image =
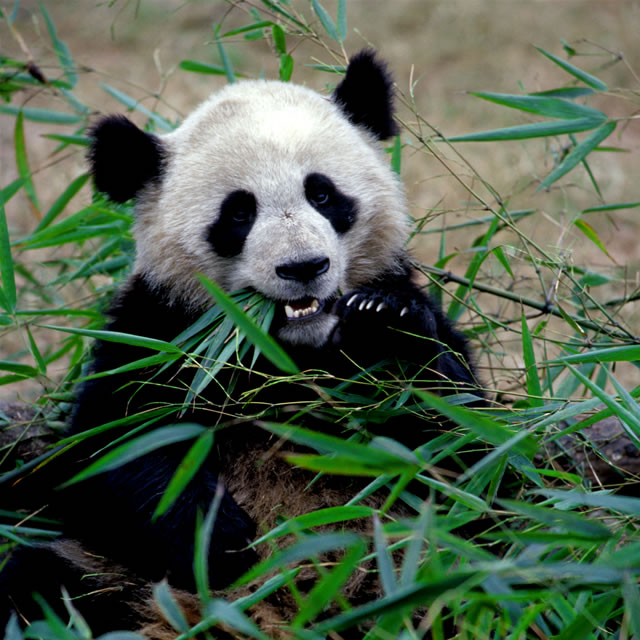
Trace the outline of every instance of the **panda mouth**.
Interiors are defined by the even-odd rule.
[[[319,314],[324,307],[324,303],[315,298],[308,297],[292,301],[288,301],[284,306],[285,314],[288,320],[298,320],[311,318]]]

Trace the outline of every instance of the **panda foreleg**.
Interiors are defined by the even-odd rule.
[[[444,395],[461,392],[472,392],[481,397],[466,338],[448,320],[437,303],[412,282],[408,275],[402,279],[397,276],[379,280],[351,291],[341,297],[335,305],[334,312],[340,319],[332,337],[333,344],[343,350],[359,364],[366,367],[383,360],[398,360],[409,366],[404,370],[409,374],[419,368],[425,368],[432,372],[434,390]]]

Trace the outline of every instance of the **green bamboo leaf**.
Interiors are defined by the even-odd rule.
[[[553,636],[554,640],[587,640],[594,637],[594,622],[597,626],[601,621],[607,620],[609,615],[620,599],[620,594],[618,588],[614,591],[607,593],[596,599],[582,610],[575,612],[575,616],[569,624],[563,627],[561,632]]]
[[[153,585],[153,593],[154,599],[164,617],[171,625],[175,630],[184,633],[189,632],[189,626],[179,605],[174,598],[170,588],[166,579],[163,580]]]
[[[207,604],[205,611],[204,622],[210,625],[214,623],[221,623],[242,634],[242,637],[256,638],[258,640],[270,640],[258,627],[255,623],[242,612],[235,602],[230,603],[220,598],[213,600]],[[236,633],[234,637],[239,637]]]
[[[275,47],[277,54],[286,54],[286,37],[284,31],[280,25],[274,24],[272,28],[272,33]]]
[[[598,91],[607,91],[608,89],[607,85],[596,77],[590,74],[562,59],[548,52],[540,47],[534,47],[549,59],[566,71],[566,72],[580,80],[590,87]]]
[[[373,518],[374,524],[374,542],[375,552],[380,579],[384,594],[389,596],[396,592],[398,588],[393,571],[393,564],[383,532],[381,523],[379,518],[376,513]]]
[[[540,407],[544,405],[540,380],[538,376],[538,366],[536,362],[532,339],[529,330],[525,314],[522,313],[521,321],[524,365],[525,365],[526,386],[528,395],[529,402],[532,407]]]
[[[525,502],[507,499],[496,500],[506,509],[551,527],[559,527],[569,532],[596,539],[603,540],[609,538],[613,535],[609,529],[601,523],[587,518],[571,511],[563,511],[559,509],[530,504]]]
[[[177,468],[161,498],[152,516],[152,522],[167,512],[172,506],[205,461],[213,445],[214,436],[212,430],[207,430],[199,436],[187,453]]]
[[[340,506],[321,509],[305,514],[287,519],[287,520],[256,540],[252,542],[250,546],[254,547],[267,541],[278,537],[308,529],[312,527],[338,523],[366,517],[370,517],[375,513],[373,509],[367,506],[356,505],[352,506]]]
[[[42,356],[38,347],[36,343],[28,326],[24,328],[26,328],[29,344],[30,351],[36,363],[39,375],[46,375],[46,363]]]
[[[284,82],[289,82],[293,72],[294,64],[294,60],[292,56],[288,54],[284,54],[280,56],[280,62],[279,75],[280,79]]]
[[[38,373],[37,369],[31,366],[8,361],[0,360],[0,370],[9,372],[14,373],[24,378],[31,378],[36,377]]]
[[[88,136],[80,135],[49,134],[44,134],[43,137],[46,138],[61,142],[67,145],[75,145],[87,147],[91,145],[91,140]]]
[[[337,27],[338,39],[341,43],[346,39],[347,33],[347,0],[338,0],[337,17]]]
[[[528,95],[535,96],[552,97],[570,99],[575,99],[581,97],[592,95],[596,93],[593,89],[584,87],[564,87],[566,88],[561,88],[529,93]]]
[[[0,303],[7,313],[13,313],[16,308],[17,299],[13,258],[11,252],[11,246],[6,216],[3,202],[0,202],[0,274],[2,286],[0,299]]]
[[[101,473],[116,469],[151,452],[169,445],[198,437],[206,429],[200,425],[188,423],[183,423],[158,428],[141,436],[129,440],[104,455],[67,481],[60,488],[66,487]]]
[[[279,368],[286,373],[299,373],[295,364],[282,348],[270,335],[263,332],[253,320],[246,315],[233,299],[215,284],[204,276],[198,275],[198,279],[218,304],[233,320],[238,327],[246,336],[249,341],[260,349],[263,355]]]
[[[609,510],[613,512],[618,512],[631,515],[635,517],[640,517],[640,498],[616,495],[607,490],[590,492],[586,492],[581,489],[562,490],[552,489],[537,489],[532,491],[532,493],[543,496],[550,499],[561,500],[563,507],[586,507]],[[640,565],[640,556],[637,561]],[[640,554],[640,545],[638,549]]]
[[[55,202],[44,216],[33,232],[36,233],[49,226],[64,209],[70,201],[86,183],[89,177],[89,174],[82,174],[73,180]]]
[[[182,354],[182,350],[172,343],[152,338],[119,332],[104,330],[95,330],[49,325],[38,325],[48,329],[89,337],[93,339],[126,344],[137,347],[142,347],[158,351],[178,354]]]
[[[28,161],[26,152],[23,121],[24,117],[23,112],[19,111],[17,115],[14,130],[14,144],[16,159],[16,165],[21,179],[23,183],[23,188],[28,198],[37,213],[40,209],[32,180],[31,172]]]
[[[563,160],[543,181],[540,185],[537,190],[545,189],[567,173],[585,158],[599,143],[610,135],[614,130],[617,125],[613,122],[608,122],[597,129],[592,134],[571,150]]]
[[[271,27],[275,24],[271,21],[259,21],[249,25],[228,31],[221,35],[222,38],[241,34],[270,27]]]
[[[52,124],[75,124],[83,121],[83,118],[80,116],[63,112],[38,108],[24,107],[20,107],[13,105],[0,105],[0,114],[4,114],[16,116],[22,114],[25,119],[36,122],[42,122]]]
[[[399,457],[381,449],[373,447],[369,444],[362,444],[327,434],[299,427],[281,424],[260,422],[259,426],[281,437],[306,446],[312,447],[322,452],[340,455],[362,464],[383,468],[393,465],[402,464],[405,470],[410,463],[403,457]],[[416,466],[418,461],[416,457]]]
[[[224,488],[222,483],[217,483],[215,493],[213,499],[204,520],[199,512],[197,515],[197,519],[193,563],[193,571],[198,594],[202,603],[208,603],[211,599],[209,585],[209,551],[213,530],[221,502],[224,495]]]
[[[514,440],[517,436],[519,439],[523,435],[506,427],[474,410],[451,404],[441,397],[419,389],[412,389],[414,393],[428,406],[457,423],[468,428],[484,441],[497,445],[513,443],[512,450],[531,459],[537,450],[537,444],[532,436],[528,436],[521,441]]]
[[[45,21],[53,46],[55,52],[70,88],[74,88],[77,84],[78,80],[78,75],[68,46],[58,38],[54,24],[48,12],[42,3],[40,9]]]
[[[497,104],[551,118],[566,119],[575,119],[584,118],[598,120],[602,123],[607,120],[607,116],[600,111],[588,106],[574,103],[560,98],[528,95],[520,95],[484,92],[471,92],[472,95]]]
[[[603,243],[598,236],[594,228],[585,221],[580,219],[575,220],[573,224],[592,242],[611,260],[615,263],[615,260],[610,254]]]
[[[18,178],[5,187],[4,189],[0,190],[0,206],[2,206],[8,202],[21,188],[23,184],[23,180],[20,178]]]
[[[104,83],[100,83],[100,86],[113,97],[131,110],[135,110],[143,114],[152,121],[161,129],[165,131],[171,131],[175,128],[171,123],[161,116],[151,111],[142,105],[139,101],[116,89]]]
[[[626,610],[629,612],[630,624],[630,628],[632,635],[636,638],[640,637],[640,591],[635,576],[630,572],[625,575],[625,579],[622,589]]]
[[[629,203],[618,203],[606,205],[601,205],[587,208],[582,210],[582,213],[588,213],[615,210],[640,207],[640,202],[631,202]]]
[[[509,262],[505,255],[502,247],[495,247],[492,252],[498,260],[505,270],[509,274],[512,279],[516,279],[514,275]]]
[[[395,475],[406,472],[408,466],[405,461],[396,459],[394,462],[388,463],[384,466],[366,462],[355,461],[352,457],[337,455],[329,457],[325,455],[303,454],[289,454],[284,457],[292,465],[313,471],[338,475],[370,477],[378,477],[382,472]]]
[[[230,60],[221,39],[218,37],[219,25],[217,25],[215,29],[216,43],[218,51],[227,80],[231,84],[236,81],[236,75],[234,71]]]
[[[578,118],[569,120],[540,122],[521,125],[451,137],[446,139],[451,142],[492,141],[517,140],[541,137],[553,136],[584,131],[594,129],[602,125],[602,119],[586,118]]]
[[[313,11],[315,12],[328,35],[333,39],[337,41],[340,41],[334,22],[326,10],[318,0],[311,0]]]
[[[221,75],[225,75],[225,71],[223,67],[193,60],[184,60],[179,63],[179,68],[186,71],[205,74]]]
[[[262,3],[270,9],[284,16],[291,22],[300,28],[306,33],[310,33],[310,29],[304,24],[297,19],[290,13],[283,9],[279,2],[275,2],[272,0],[261,0]]]
[[[402,144],[400,136],[396,136],[394,139],[394,144],[392,148],[391,155],[391,167],[392,171],[398,175],[401,175],[402,148]]]
[[[318,580],[304,602],[304,606],[300,608],[299,612],[291,625],[294,629],[300,628],[318,614],[334,599],[345,582],[356,570],[366,550],[365,542],[361,542],[350,547],[340,560],[335,569]]]
[[[232,587],[237,587],[250,582],[259,576],[266,575],[275,569],[282,568],[289,564],[316,557],[328,551],[346,548],[361,542],[361,538],[357,534],[350,532],[343,533],[329,533],[306,537],[274,554],[257,564],[236,582]]]
[[[412,605],[426,606],[441,596],[446,603],[445,594],[451,590],[458,589],[466,583],[470,586],[481,582],[485,575],[476,570],[474,573],[459,572],[443,577],[432,578],[425,582],[419,582],[409,586],[399,588],[393,595],[378,599],[322,621],[314,627],[314,631],[323,635],[332,632],[337,632],[352,627],[366,620],[374,619],[388,612],[401,610]]]

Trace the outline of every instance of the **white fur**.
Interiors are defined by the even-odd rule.
[[[408,236],[406,205],[402,188],[378,144],[366,130],[353,125],[330,99],[304,87],[271,81],[247,81],[227,86],[199,106],[178,129],[162,138],[167,151],[167,164],[162,180],[139,197],[135,232],[138,250],[135,271],[163,289],[172,292],[178,303],[201,307],[210,301],[194,279],[194,273],[203,273],[229,291],[249,286],[278,302],[309,296],[322,300],[339,292],[346,293],[394,266]],[[240,255],[229,258],[218,257],[206,239],[206,229],[215,221],[225,196],[241,188],[254,194],[258,204],[258,215]],[[342,192],[357,201],[357,222],[342,236],[305,200],[304,179],[310,173],[326,174]],[[322,344],[336,320],[325,313],[313,318],[289,323],[280,336],[291,343]],[[325,255],[330,259],[330,269],[308,285],[277,277],[275,266]]]

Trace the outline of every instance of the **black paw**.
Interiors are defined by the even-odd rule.
[[[437,323],[426,298],[417,288],[398,292],[392,292],[371,287],[362,287],[341,297],[334,306],[334,313],[341,319],[334,335],[334,344],[347,339],[382,338],[381,332],[397,330],[416,333],[421,336],[433,338],[437,337]]]

